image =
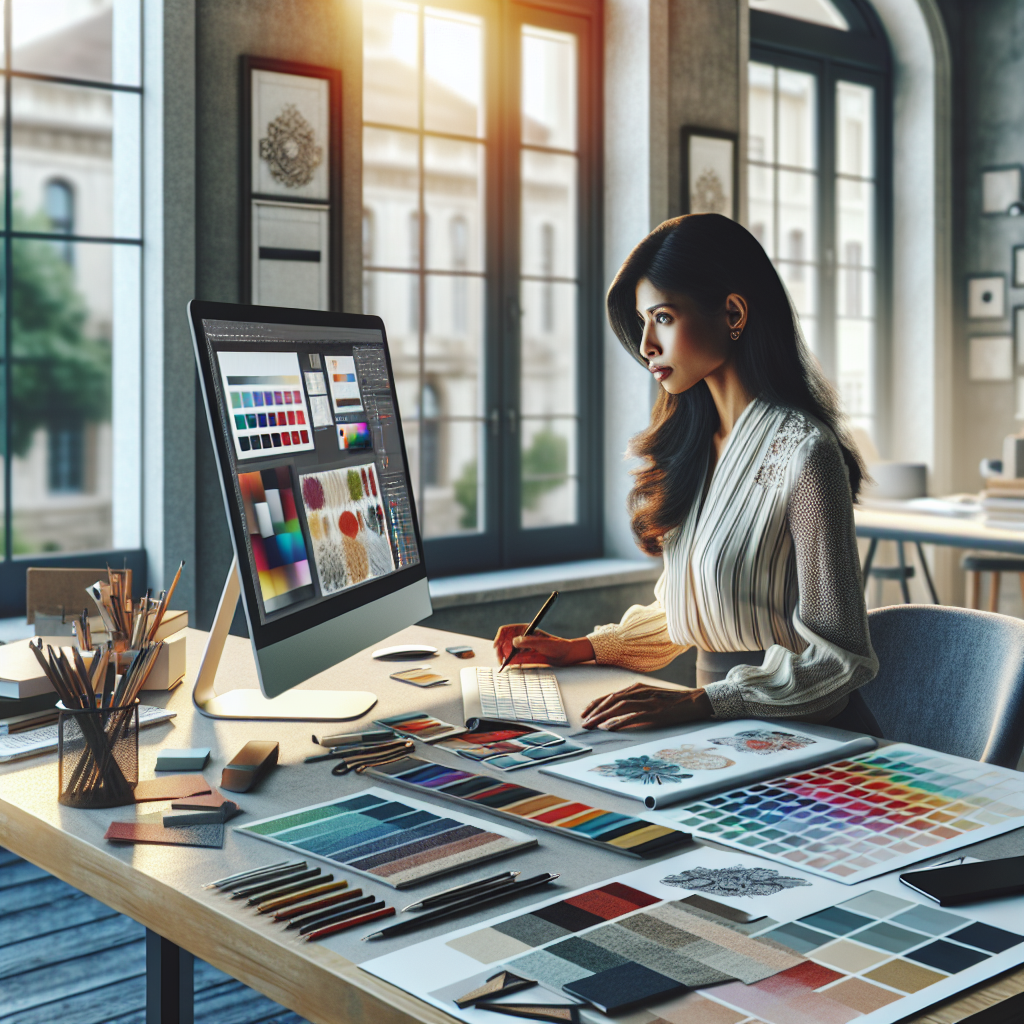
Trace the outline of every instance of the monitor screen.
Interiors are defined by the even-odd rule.
[[[258,649],[426,578],[383,323],[374,317],[193,302],[191,307],[194,335],[237,557],[251,634]],[[289,314],[295,322],[274,321]]]

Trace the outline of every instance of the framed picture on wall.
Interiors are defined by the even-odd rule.
[[[1006,215],[1011,212],[1010,208],[1021,202],[1024,183],[1024,169],[1018,164],[983,169],[981,195],[982,214],[992,216]]]
[[[1024,245],[1014,247],[1012,251],[1012,283],[1013,287],[1024,287]]]
[[[969,276],[967,292],[967,314],[969,319],[1002,319],[1005,315],[1005,298],[1006,284],[1004,275],[990,275]]]
[[[241,59],[242,86],[241,219],[242,302],[317,309],[341,309],[341,73],[334,69],[245,55]]]
[[[1008,381],[1013,379],[1013,339],[1008,336],[976,336],[969,339],[969,380],[977,382]]]
[[[1013,311],[1013,326],[1017,363],[1018,367],[1024,368],[1024,306],[1016,306]]]
[[[735,220],[738,214],[738,136],[733,133],[695,127],[683,127],[682,132],[682,208],[685,213],[719,213]]]

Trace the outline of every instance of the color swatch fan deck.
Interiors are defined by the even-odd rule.
[[[654,815],[660,821],[692,830],[695,834],[845,883],[855,883],[1024,826],[1024,777],[1020,773],[906,744],[895,744],[874,753],[845,760],[763,784],[752,785]]]
[[[501,974],[536,982],[501,1001],[540,1004],[576,1003],[580,1021],[603,1024],[632,1009],[631,1024],[759,1024],[891,1024],[1024,962],[1024,897],[977,905],[968,913],[951,913],[920,902],[894,876],[853,888],[793,872],[787,883],[728,896],[685,895],[666,880],[687,877],[704,880],[766,871],[753,857],[702,848],[589,887],[363,962],[362,968],[470,1024],[498,1021],[493,1013],[459,1001]]]
[[[544,773],[643,801],[648,808],[660,808],[745,783],[779,776],[800,769],[875,749],[875,738],[822,726],[799,724],[798,728],[752,720],[739,720],[695,727],[668,739],[650,741],[615,751],[613,755],[603,754],[543,769]]]
[[[399,889],[536,845],[536,838],[459,813],[441,814],[426,804],[410,799],[394,800],[388,792],[374,788],[355,796],[312,806],[237,827],[236,831],[275,843],[301,855],[311,856],[365,875]]]
[[[295,451],[311,451],[315,449],[298,359],[294,353],[270,352],[218,352],[217,357],[229,411],[236,458],[242,460],[288,454]]]

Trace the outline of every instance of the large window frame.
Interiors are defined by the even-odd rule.
[[[484,25],[484,271],[483,367],[480,378],[480,454],[486,470],[478,488],[483,510],[479,531],[427,538],[424,545],[429,573],[436,576],[595,557],[601,552],[601,440],[600,436],[602,267],[601,252],[601,4],[582,0],[559,0],[544,4],[519,3],[514,0],[441,0],[428,6],[476,15]],[[578,38],[577,67],[579,184],[577,196],[576,267],[576,424],[576,521],[570,525],[523,529],[520,521],[522,400],[520,389],[522,314],[520,232],[520,153],[523,145],[520,112],[520,42],[523,25],[573,34]],[[425,305],[424,239],[419,237],[421,310]],[[401,408],[403,419],[418,418],[426,406],[421,396],[418,409]],[[421,395],[431,380],[422,376]],[[422,351],[423,323],[417,323]]]
[[[850,31],[843,31],[759,11],[750,11],[750,61],[815,75],[817,84],[816,107],[817,155],[817,250],[812,257],[818,268],[816,355],[828,379],[837,381],[837,319],[842,260],[837,252],[836,184],[840,177],[836,168],[836,115],[837,85],[841,80],[874,89],[875,281],[875,330],[873,372],[873,438],[877,447],[885,449],[890,427],[889,373],[892,295],[892,79],[890,51],[882,24],[870,6],[862,0],[831,0],[849,22]]]

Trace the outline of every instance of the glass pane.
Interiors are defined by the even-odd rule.
[[[465,421],[424,418],[419,425],[423,504],[422,526],[425,537],[447,536],[480,531],[484,519],[483,497],[485,493],[478,459],[483,440],[483,423],[478,420]]]
[[[576,319],[578,295],[575,284],[532,281],[522,281],[521,286],[521,372],[520,401],[521,413],[524,417],[535,415],[575,414],[577,410],[577,338]]]
[[[815,261],[817,252],[817,202],[816,197],[817,179],[815,175],[801,172],[778,171],[778,214],[777,259],[793,261]]]
[[[750,9],[774,14],[814,23],[842,31],[849,31],[849,24],[844,16],[831,0],[749,0]]]
[[[364,310],[385,320],[389,347],[391,351],[396,382],[399,387],[402,410],[406,412],[411,408],[401,392],[401,382],[405,375],[418,382],[419,344],[419,276],[413,273],[365,271],[363,275],[363,292]]]
[[[874,411],[874,327],[872,321],[840,319],[838,323],[837,342],[837,366],[838,386],[846,413],[851,419],[853,426],[871,427],[870,419]]]
[[[837,179],[836,186],[837,226],[837,262],[841,265],[869,267],[874,266],[874,227],[875,213],[873,184],[856,180]]]
[[[572,150],[577,147],[577,39],[574,35],[531,26],[522,26],[521,100],[522,108],[522,140],[524,144]]]
[[[874,88],[840,80],[837,84],[836,103],[836,127],[837,173],[874,178]]]
[[[577,270],[577,199],[578,159],[572,156],[523,150],[521,154],[521,183],[522,197],[521,220],[521,257],[523,274],[548,277],[552,276],[575,278]]]
[[[811,169],[817,167],[816,114],[816,94],[817,80],[816,75],[778,68],[778,163],[788,166]]]
[[[754,161],[773,162],[775,155],[775,113],[774,92],[775,70],[773,66],[750,61],[749,67],[748,146],[748,159]]]
[[[123,236],[138,237],[140,220],[139,199],[139,158],[141,98],[135,94],[118,94],[115,107],[114,94],[106,90],[60,85],[44,81],[15,79],[12,84],[13,131],[13,181],[16,225],[31,230],[109,237],[116,231]]]
[[[481,277],[430,275],[427,279],[427,326],[424,344],[424,361],[425,385],[433,387],[434,401],[428,401],[429,394],[423,400],[424,415],[439,417],[461,416],[482,417],[481,379],[483,359],[484,319],[484,281]]]
[[[141,23],[139,0],[13,0],[12,17],[12,67],[17,70],[73,78],[132,85],[140,85]]]
[[[521,425],[521,527],[525,529],[567,525],[577,522],[577,466],[576,462],[577,440],[577,421],[572,418],[551,418],[533,419],[523,418]]]
[[[424,140],[424,201],[427,213],[428,233],[427,266],[434,269],[482,271],[484,267],[484,148],[482,144],[456,141],[427,136]]]
[[[416,4],[388,2],[384,0],[366,0],[363,9],[363,114],[365,121],[415,128],[419,127],[419,16]]]
[[[775,192],[777,172],[769,168],[755,165],[748,165],[749,229],[763,246],[770,258],[776,257]]]
[[[875,314],[875,271],[847,268],[839,268],[837,272],[837,308],[840,317],[853,318],[873,318]]]
[[[455,12],[428,8],[424,22],[424,126],[426,130],[479,137],[483,135],[483,88],[482,84],[483,26],[480,18]]]
[[[111,415],[113,295],[111,246],[15,239],[13,243],[12,312],[13,397],[12,402],[12,501],[14,550],[18,552],[76,551],[111,547],[112,441]],[[126,373],[125,390],[137,388],[137,378]]]
[[[368,247],[372,253],[372,266],[414,267],[419,265],[419,193],[418,142],[416,136],[404,132],[365,128],[363,145],[364,250]],[[369,224],[371,236],[368,240],[365,232]]]
[[[814,265],[788,263],[784,261],[778,261],[776,267],[789,293],[795,307],[801,317],[817,315],[818,291],[818,268]]]

